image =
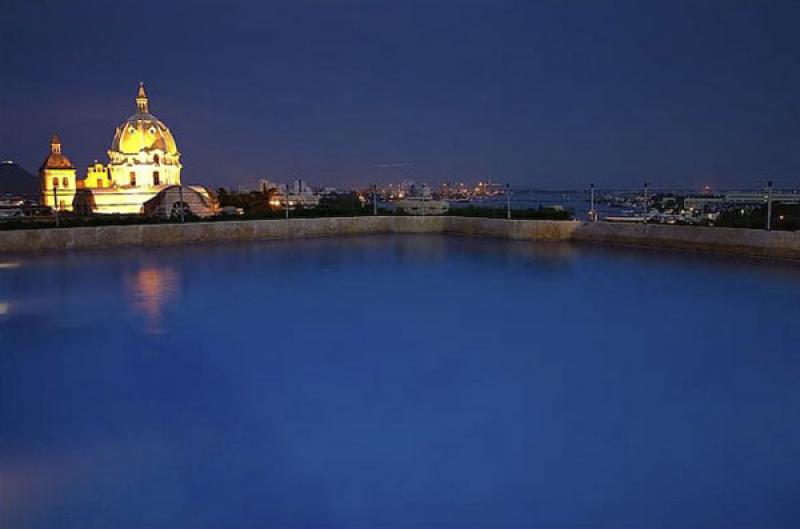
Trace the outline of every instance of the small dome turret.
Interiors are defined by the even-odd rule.
[[[51,152],[44,161],[40,169],[40,170],[49,169],[73,169],[75,168],[69,158],[61,152],[61,139],[54,133],[50,141]]]

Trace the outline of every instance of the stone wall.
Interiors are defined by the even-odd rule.
[[[514,220],[446,216],[410,217],[385,217],[381,216],[278,220],[208,222],[150,225],[18,230],[0,231],[0,253],[17,253],[76,250],[99,248],[145,246],[235,241],[253,241],[282,238],[311,237],[388,233],[444,233],[468,236],[486,236],[519,240],[567,241],[663,248],[800,260],[800,232],[793,232],[678,226],[578,222],[574,221]]]
[[[602,222],[593,223],[581,222],[572,234],[571,239],[577,241],[604,244],[673,249],[785,259],[800,260],[800,232],[776,231],[716,227],[673,226],[649,224],[625,224]]]
[[[442,218],[444,222],[443,232],[471,236],[489,236],[519,240],[530,240],[553,241],[570,239],[580,223],[575,221],[523,220],[489,219],[484,218],[447,216]]]
[[[426,217],[344,217],[308,219],[200,222],[181,224],[161,224],[126,226],[83,227],[77,228],[16,230],[0,231],[0,253],[16,253],[76,250],[99,248],[166,245],[234,241],[251,241],[282,238],[333,236],[354,234],[389,233],[443,233],[444,217]]]

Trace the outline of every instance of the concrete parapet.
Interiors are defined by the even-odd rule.
[[[433,217],[421,218],[391,217],[333,217],[329,218],[274,219],[266,220],[211,222],[195,222],[183,224],[158,224],[69,228],[31,229],[0,231],[0,253],[17,253],[76,250],[98,248],[148,246],[234,241],[248,241],[291,238],[333,236],[376,233],[421,233],[442,231],[442,219]]]
[[[701,227],[535,220],[514,220],[448,216],[409,217],[397,216],[340,217],[307,219],[204,222],[181,224],[165,224],[0,231],[0,253],[21,253],[117,247],[127,247],[332,236],[385,233],[442,233],[469,236],[483,236],[532,241],[571,241],[688,250],[763,257],[800,260],[800,232],[793,232]]]
[[[776,231],[714,227],[676,226],[645,224],[620,224],[604,222],[581,222],[572,234],[572,240],[605,244],[674,249],[785,259],[800,260],[800,232]]]
[[[443,218],[444,222],[444,232],[472,236],[486,236],[522,240],[547,240],[551,241],[568,240],[579,223],[571,221],[525,220],[489,219],[485,218],[448,216]]]

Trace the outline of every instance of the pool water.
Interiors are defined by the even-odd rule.
[[[97,252],[0,259],[0,528],[468,528],[472,527],[793,528],[800,524],[800,267],[796,264],[639,250],[411,235],[341,238]]]

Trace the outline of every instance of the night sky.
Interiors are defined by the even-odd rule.
[[[58,132],[81,177],[92,160],[104,160],[116,126],[135,111],[134,96],[138,81],[144,81],[151,99],[150,110],[172,129],[184,160],[183,182],[227,186],[251,185],[264,176],[281,182],[299,176],[313,184],[345,186],[413,179],[425,181],[488,179],[539,188],[639,186],[646,178],[655,187],[688,186],[757,187],[770,177],[781,186],[800,186],[800,2],[557,1],[392,1],[134,2],[4,0],[0,36],[0,155],[35,171],[47,153],[50,134]]]

